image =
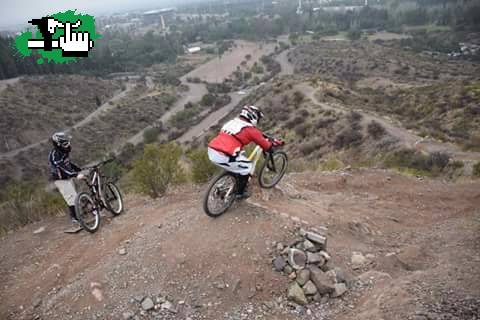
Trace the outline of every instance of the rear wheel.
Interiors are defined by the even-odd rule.
[[[285,173],[288,167],[288,159],[286,153],[283,151],[274,151],[272,154],[267,156],[260,169],[259,178],[259,185],[263,188],[273,188],[281,180]]]
[[[75,202],[75,207],[77,218],[84,229],[92,233],[99,229],[100,221],[100,216],[99,211],[93,200],[89,194],[83,192],[77,195]]]
[[[114,183],[110,182],[105,185],[104,195],[106,207],[113,215],[118,215],[122,213],[123,209],[123,201],[121,193],[119,189]]]
[[[203,206],[205,213],[209,216],[214,218],[218,217],[227,211],[233,203],[235,199],[236,188],[237,182],[235,175],[229,172],[224,172],[216,177],[210,184],[206,194],[205,194]]]

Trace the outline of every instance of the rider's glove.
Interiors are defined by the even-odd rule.
[[[282,140],[278,139],[273,139],[272,143],[273,147],[283,146],[284,144],[284,142]]]

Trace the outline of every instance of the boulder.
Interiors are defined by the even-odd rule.
[[[335,289],[333,293],[331,293],[331,297],[335,298],[340,296],[344,294],[347,290],[347,288],[345,284],[343,283],[338,283],[336,284],[335,285]]]
[[[150,310],[154,308],[154,304],[152,300],[148,297],[144,299],[141,304],[142,309],[146,311]]]
[[[315,266],[311,266],[309,267],[310,273],[310,278],[317,288],[317,289],[320,294],[329,294],[335,291],[335,287],[333,282],[322,270]]]
[[[290,274],[293,272],[293,268],[287,264],[283,270],[285,274],[289,275]]]
[[[312,281],[309,280],[303,287],[303,290],[306,295],[315,295],[318,291],[315,285]]]
[[[299,284],[300,286],[304,286],[310,279],[310,271],[307,269],[302,269],[304,270],[300,270],[297,274],[296,280]]]
[[[306,234],[306,238],[311,241],[317,244],[324,250],[326,249],[327,239],[326,237],[321,235],[317,233],[311,232],[307,232]]]
[[[318,253],[307,252],[307,259],[308,263],[312,264],[316,264],[323,265],[325,262],[325,258],[324,260],[323,256]]]
[[[296,270],[300,270],[304,268],[307,261],[307,257],[305,253],[301,250],[293,248],[292,247],[289,251],[288,257],[288,261],[292,268]]]
[[[166,310],[170,312],[175,313],[177,312],[176,309],[172,303],[168,301],[165,301],[165,302],[161,304],[161,308],[162,310]]]
[[[307,251],[311,252],[315,252],[317,250],[317,246],[316,248],[315,244],[308,240],[305,240],[303,243],[303,248]]]
[[[275,258],[273,262],[273,265],[276,271],[280,272],[280,271],[284,270],[284,269],[287,265],[286,261],[282,256],[278,256],[280,257]]]
[[[331,258],[329,254],[325,251],[321,250],[319,254],[326,260],[324,261],[329,261]]]
[[[302,305],[304,305],[308,304],[308,303],[307,299],[302,289],[297,282],[292,282],[289,287],[288,290],[288,299],[295,302],[296,303]]]
[[[351,258],[352,268],[355,269],[360,269],[367,261],[367,260],[363,255],[363,254],[355,252],[356,253],[353,253]]]

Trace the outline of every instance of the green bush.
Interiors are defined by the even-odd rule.
[[[449,163],[449,158],[448,154],[438,152],[426,155],[409,149],[404,149],[392,153],[387,156],[384,162],[387,167],[414,174],[421,174],[429,176],[436,176],[442,172]]]
[[[201,105],[206,106],[212,106],[215,102],[216,99],[214,95],[209,93],[203,96],[201,100]]]
[[[208,157],[207,150],[204,148],[199,148],[189,152],[187,155],[188,158],[191,162],[191,178],[193,182],[198,183],[205,183],[214,175],[219,171],[219,168],[210,161]]]
[[[170,122],[173,126],[179,129],[182,129],[187,127],[191,125],[194,120],[195,116],[199,113],[199,108],[195,106],[194,107],[182,110],[176,113],[171,117]]]
[[[153,128],[148,128],[144,130],[143,135],[143,139],[145,144],[149,144],[154,142],[157,141],[158,136],[160,133],[160,128],[158,127],[151,127]]]
[[[168,94],[162,94],[160,97],[160,102],[167,105],[167,106],[171,106],[176,102],[177,98],[175,96]]]
[[[42,186],[30,183],[25,183],[13,182],[6,187],[2,193],[2,198],[4,202],[0,204],[0,234],[17,228],[32,222],[40,220],[43,216],[56,214],[67,207],[61,195],[56,192],[54,193],[45,191]]]
[[[368,134],[375,139],[380,139],[385,135],[386,131],[384,127],[379,123],[373,120],[368,124],[367,128]]]
[[[361,38],[362,32],[360,30],[354,29],[352,29],[348,31],[347,36],[350,40],[358,40]]]
[[[131,177],[132,187],[139,192],[148,195],[153,198],[157,198],[163,195],[167,190],[170,184],[183,180],[183,170],[179,162],[180,158],[182,154],[182,150],[180,146],[174,143],[167,143],[169,144],[159,145],[153,144],[145,145],[143,154],[141,158],[133,162]]]
[[[473,167],[473,176],[476,177],[480,177],[480,161],[478,161]]]

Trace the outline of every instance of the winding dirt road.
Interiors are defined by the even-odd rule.
[[[462,151],[459,146],[449,143],[444,143],[430,139],[423,138],[399,125],[391,123],[391,122],[380,116],[365,112],[364,110],[356,109],[354,110],[362,115],[362,123],[365,128],[371,121],[375,121],[379,123],[394,137],[399,140],[397,141],[406,147],[415,149],[429,153],[441,152],[450,154],[455,160],[468,161],[475,161],[480,160],[480,152],[470,152]],[[349,112],[352,110],[339,105],[328,104],[320,102],[315,95],[318,89],[316,89],[305,83],[296,85],[296,89],[300,91],[314,103],[327,110],[332,110],[336,111]]]

